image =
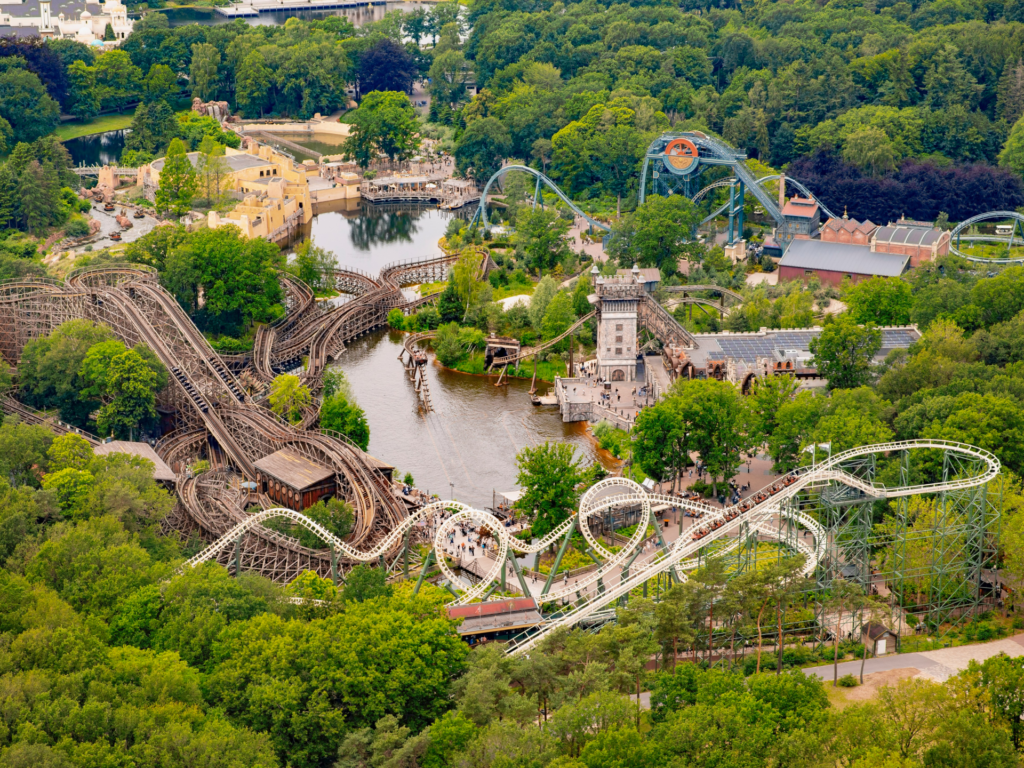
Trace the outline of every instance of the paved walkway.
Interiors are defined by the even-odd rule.
[[[485,537],[481,540],[478,529],[468,527],[455,532],[454,536],[444,547],[449,556],[461,561],[466,570],[479,574],[487,573],[493,567],[494,561],[484,555],[484,543],[487,550],[494,551],[497,543],[493,538]],[[741,466],[738,474],[734,479],[738,486],[747,488],[740,495],[745,497],[768,485],[778,477],[771,472],[771,463],[769,459],[755,456]],[[701,525],[699,519],[681,515],[677,508],[655,507],[663,536],[669,546],[681,536],[691,536],[693,527]],[[647,563],[657,554],[654,542],[648,542],[633,567]],[[527,583],[532,597],[540,597],[545,581],[542,577],[535,582],[527,576]],[[510,567],[506,565],[506,582],[511,590],[519,591],[518,580]],[[679,483],[682,492],[700,478],[694,470],[692,478],[688,471]],[[564,576],[555,579],[552,590],[563,589],[569,583],[576,584],[577,578],[570,578],[567,583]],[[622,569],[614,568],[604,576],[605,583],[616,583]],[[516,559],[521,567],[528,567],[535,561],[532,554]],[[655,493],[672,494],[671,483],[665,483],[655,488]],[[520,517],[510,530],[515,532],[524,526]],[[722,506],[714,498],[706,502],[715,507]],[[426,532],[432,539],[434,526],[426,526]],[[596,585],[587,590],[592,593],[596,590]]]
[[[1011,656],[1024,656],[1024,633],[1012,637],[997,641],[922,652],[890,655],[866,660],[864,668],[865,674],[907,668],[919,670],[921,676],[941,683],[966,669],[971,660],[980,662],[1004,652]],[[806,676],[814,675],[829,681],[833,679],[833,665],[804,669]],[[856,676],[860,674],[861,661],[851,661],[838,664],[838,676],[852,674]]]

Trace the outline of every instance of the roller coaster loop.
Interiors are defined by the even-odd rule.
[[[1024,256],[1013,258],[989,258],[970,256],[960,250],[960,241],[975,242],[998,242],[1007,244],[1007,253],[1017,241],[1024,247],[1024,215],[1013,211],[991,211],[974,216],[958,224],[951,232],[950,253],[972,262],[995,265],[1018,264],[1024,263]],[[1013,220],[1013,230],[1008,237],[996,235],[962,235],[977,223],[990,220]]]
[[[744,524],[747,530],[776,538],[781,544],[805,556],[804,575],[812,573],[824,554],[828,537],[819,523],[789,503],[801,492],[837,482],[870,498],[894,498],[920,494],[954,492],[983,485],[997,477],[1001,464],[993,454],[969,445],[944,440],[922,439],[858,447],[832,456],[827,461],[791,472],[734,505],[723,508],[666,495],[650,494],[632,480],[616,476],[599,482],[583,493],[578,513],[538,540],[530,544],[513,537],[494,515],[453,500],[432,503],[405,519],[368,551],[357,550],[299,512],[283,508],[263,510],[242,521],[181,567],[193,567],[212,559],[266,519],[283,516],[317,534],[334,552],[356,561],[371,562],[398,546],[420,522],[434,526],[433,555],[444,552],[449,534],[466,525],[488,529],[499,545],[493,562],[481,581],[455,594],[454,605],[464,605],[491,594],[499,582],[504,585],[508,560],[524,594],[533,594],[510,551],[519,555],[541,552],[562,538],[562,552],[577,527],[598,560],[598,568],[568,583],[553,584],[557,563],[543,588],[536,596],[539,601],[564,606],[538,626],[512,640],[507,649],[512,655],[528,652],[544,635],[559,627],[571,627],[609,607],[662,572],[682,581],[698,564],[697,556],[718,557],[738,547]],[[931,483],[890,487],[855,476],[849,465],[853,459],[920,449],[938,449],[972,462],[979,468],[975,474]],[[615,507],[641,507],[641,521],[647,519],[657,532],[657,551],[644,553],[647,526],[641,522],[627,544],[616,553],[606,548],[590,529],[590,520]],[[653,505],[672,506],[700,518],[698,522],[669,546],[662,537]],[[449,586],[463,584],[443,555],[435,559]],[[781,519],[810,533],[812,541],[782,533]],[[723,538],[723,546],[712,551],[704,548]],[[420,583],[433,556],[427,555]]]

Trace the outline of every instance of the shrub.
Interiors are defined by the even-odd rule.
[[[846,674],[839,678],[837,682],[839,686],[846,688],[856,687],[860,685],[858,678],[852,674]]]
[[[997,629],[987,622],[982,622],[977,625],[976,636],[977,640],[983,642],[993,639],[998,636]]]
[[[388,313],[387,321],[389,326],[397,330],[405,330],[406,319],[404,313],[399,308],[394,308]]]
[[[81,238],[89,235],[89,226],[86,220],[77,216],[70,219],[65,226],[65,232],[67,236],[74,238]]]
[[[1020,616],[1015,616],[1012,620],[1012,627],[1015,629],[1024,629],[1024,617]]]

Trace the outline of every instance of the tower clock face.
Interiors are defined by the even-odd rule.
[[[678,173],[688,173],[695,169],[699,162],[699,155],[697,146],[687,138],[675,138],[668,143],[663,152],[665,165],[671,171]]]

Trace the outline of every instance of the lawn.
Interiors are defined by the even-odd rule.
[[[132,113],[126,114],[103,115],[88,121],[70,121],[59,126],[54,132],[58,139],[65,141],[83,136],[101,133],[108,131],[125,129],[129,127],[133,118]]]

